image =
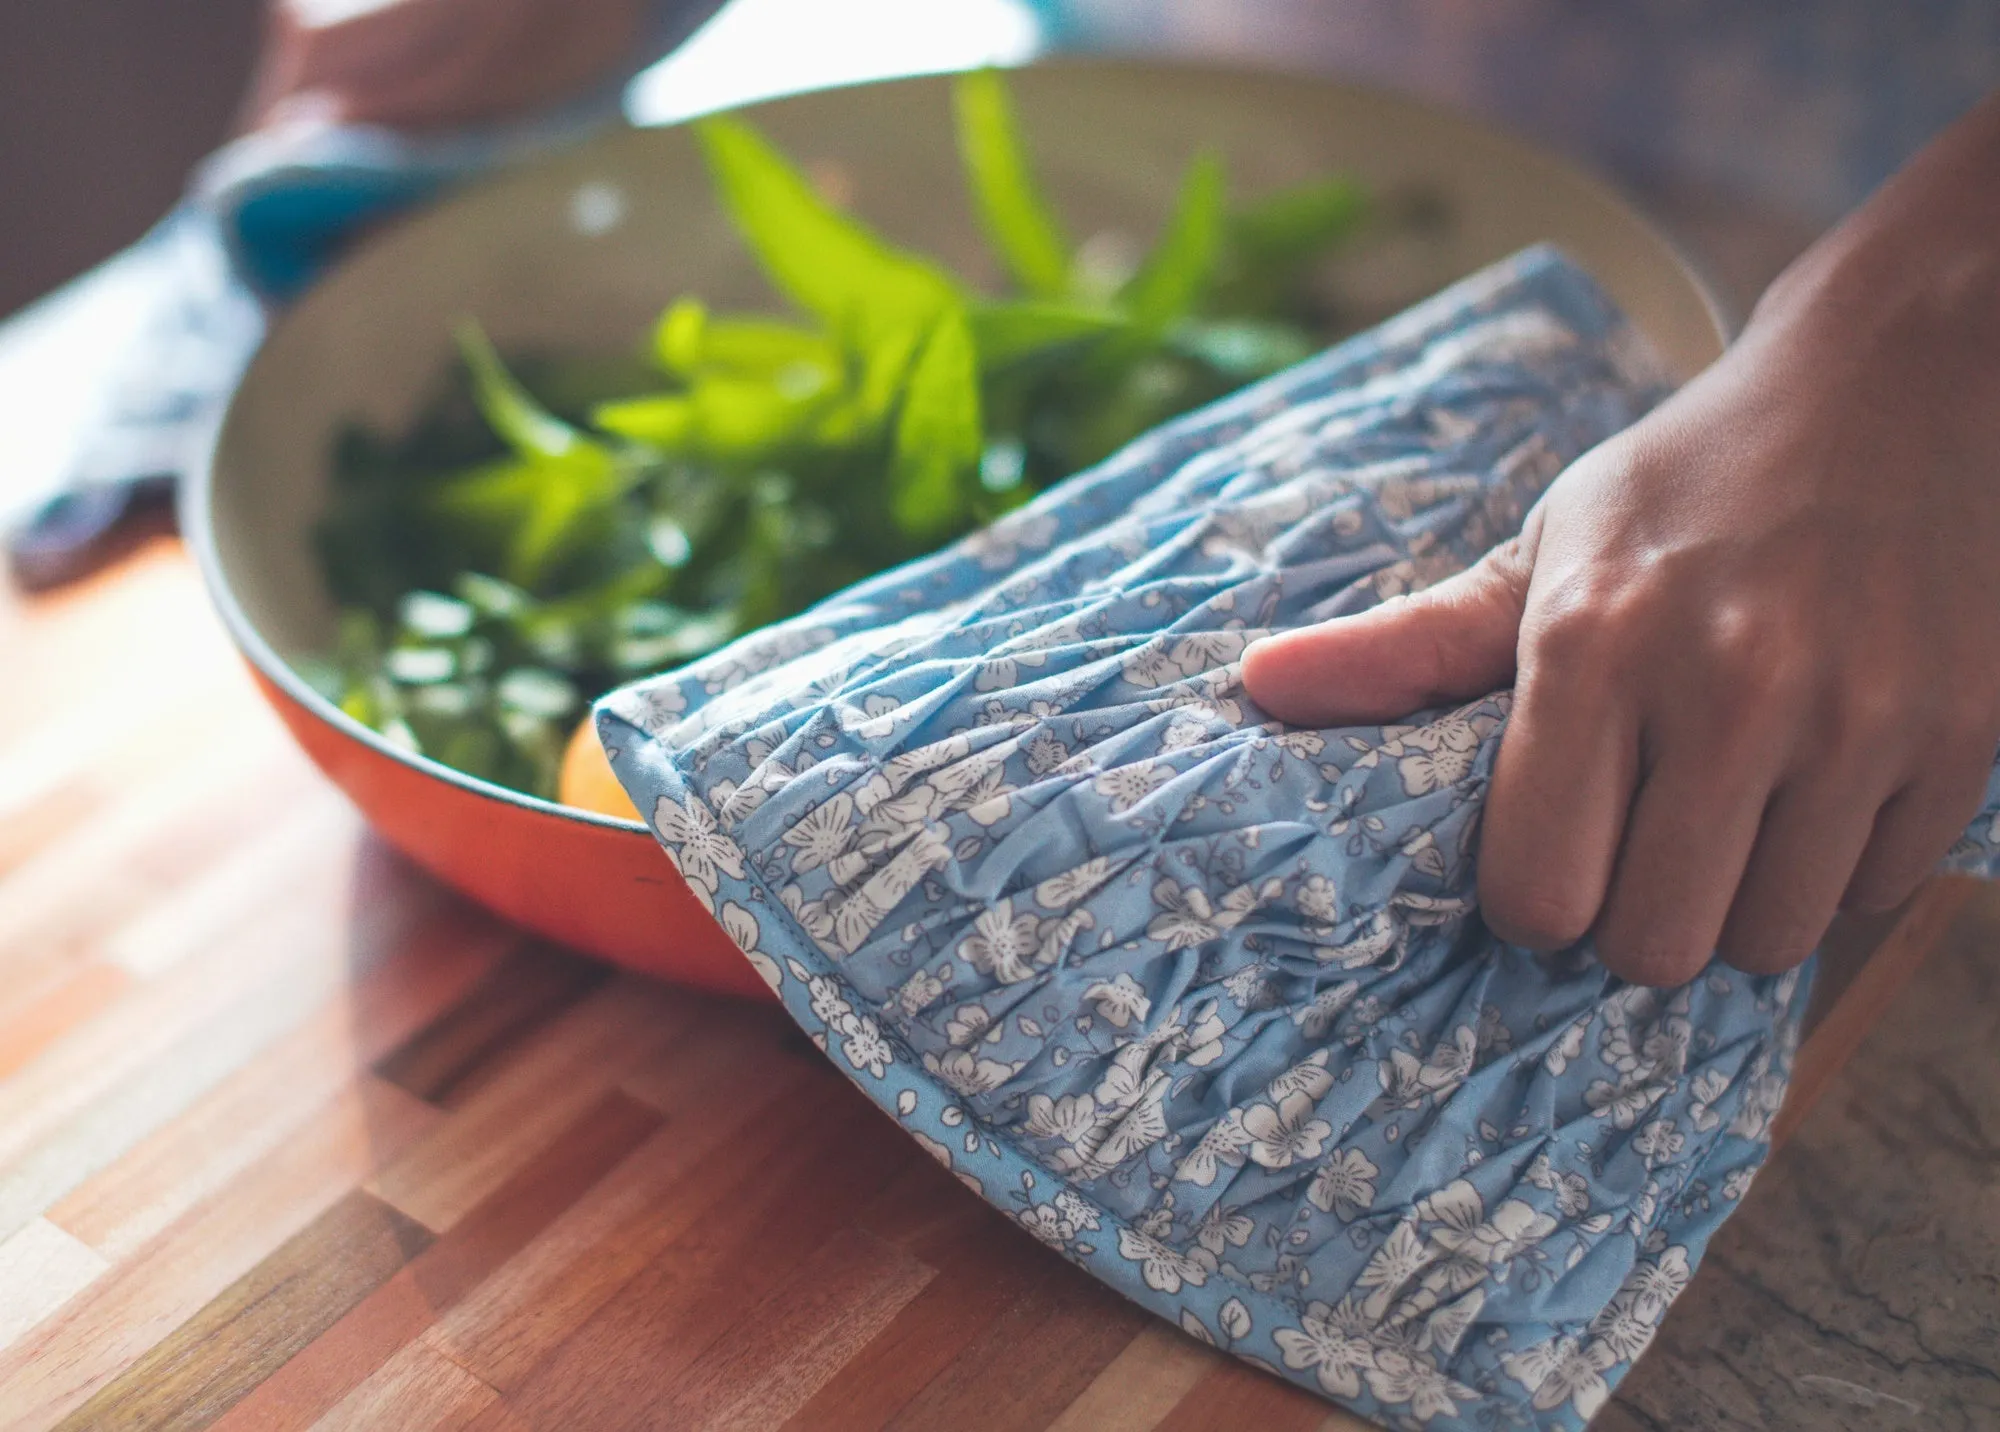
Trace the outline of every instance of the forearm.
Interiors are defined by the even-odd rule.
[[[1926,351],[1958,361],[1986,354],[1992,377],[2000,381],[2000,92],[1996,92],[1926,147],[1857,210],[1813,246],[1774,283],[1758,306],[1751,327],[1804,326],[1813,336],[1861,357],[1882,350],[1919,356]]]

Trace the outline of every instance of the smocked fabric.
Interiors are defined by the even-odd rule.
[[[1804,972],[1755,979],[1718,964],[1675,991],[1625,985],[1581,946],[1551,956],[1504,945],[1483,927],[1474,901],[1477,821],[1509,702],[1505,692],[1389,725],[1309,731],[1268,720],[1243,694],[1239,656],[1254,636],[1360,609],[1458,570],[1516,529],[1539,492],[1572,459],[1643,414],[1667,389],[1643,344],[1584,275],[1551,250],[1532,250],[1293,370],[1163,430],[943,553],[877,578],[673,674],[613,694],[597,717],[615,768],[680,872],[828,1056],[970,1188],[1082,1268],[1194,1335],[1394,1428],[1580,1427],[1643,1349],[1766,1154],[1808,990]],[[1992,849],[1991,802],[1959,860],[1980,866]]]

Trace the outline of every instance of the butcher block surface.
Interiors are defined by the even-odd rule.
[[[0,596],[0,1428],[959,1429],[1313,1432],[1364,1425],[1159,1323],[1075,1271],[960,1186],[850,1087],[776,1009],[681,993],[529,939],[447,892],[373,839],[262,706],[176,546],[160,541],[88,585],[47,599]],[[1607,1430],[1995,1428],[2000,1414],[2000,892],[1939,881],[1895,917],[1837,935],[1778,1151],[1649,1352],[1596,1423]]]

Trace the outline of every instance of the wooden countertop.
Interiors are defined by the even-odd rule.
[[[87,587],[36,602],[0,595],[0,1428],[622,1428],[1333,1429],[1361,1424],[1156,1322],[1060,1261],[962,1189],[861,1098],[775,1011],[686,995],[537,944],[447,894],[376,843],[260,705],[177,549],[160,542]],[[1848,991],[1821,1023],[1791,1116],[1798,1124],[1600,1428],[2000,1427],[2000,1077],[2000,894],[1943,883],[1884,926],[1848,934],[1831,980]]]

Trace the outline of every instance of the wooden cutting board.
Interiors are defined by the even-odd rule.
[[[957,1185],[844,1081],[776,1010],[687,996],[534,943],[441,890],[372,840],[259,704],[176,547],[161,542],[89,586],[32,604],[0,597],[0,800],[0,1428],[692,1428],[1331,1429],[1360,1423],[1186,1338],[1070,1268]],[[1893,919],[1837,938],[1781,1132],[1793,1131],[1957,915],[1974,887],[1941,882]]]

